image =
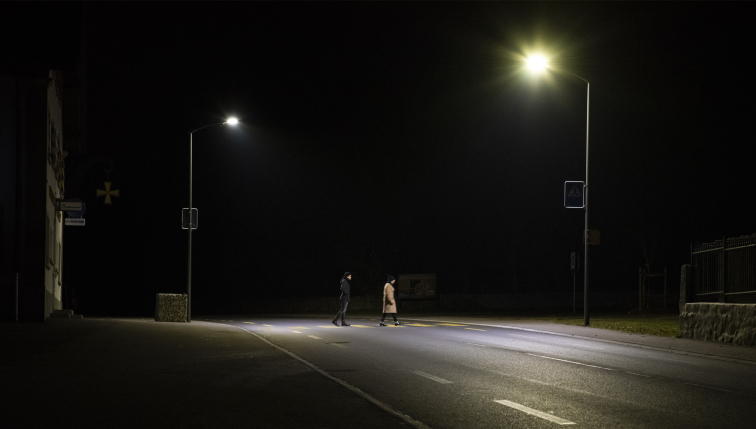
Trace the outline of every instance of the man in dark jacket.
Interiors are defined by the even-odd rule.
[[[338,319],[341,318],[341,326],[351,326],[345,320],[345,314],[350,297],[350,287],[351,273],[346,272],[343,277],[341,281],[340,287],[341,295],[340,294],[341,309],[340,310],[332,321],[333,325],[339,326],[337,322]]]

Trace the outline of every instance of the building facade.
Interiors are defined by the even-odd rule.
[[[85,151],[84,68],[83,55],[84,41],[82,5],[73,3],[57,5],[27,5],[19,3],[2,15],[13,18],[0,41],[4,51],[0,58],[0,320],[41,322],[47,319],[53,311],[64,307],[63,270],[63,213],[57,210],[57,202],[65,197],[65,161],[69,150],[78,155]]]
[[[65,198],[65,160],[63,112],[63,72],[54,70],[26,71],[0,77],[0,169],[2,173],[2,201],[0,205],[0,295],[2,304],[0,316],[4,320],[43,321],[56,309],[62,309],[63,214],[57,208],[58,201]]]

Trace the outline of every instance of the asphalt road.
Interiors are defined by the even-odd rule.
[[[560,425],[588,428],[754,428],[752,408],[756,397],[756,365],[618,344],[567,337],[546,333],[454,323],[420,322],[398,326],[378,327],[378,319],[351,319],[352,327],[335,327],[327,319],[249,317],[230,320],[210,318],[205,321],[227,324],[252,332],[345,383],[351,388],[422,424],[435,428],[547,428]]]

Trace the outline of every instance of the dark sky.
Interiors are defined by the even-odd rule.
[[[92,308],[118,301],[149,313],[154,293],[185,291],[187,235],[179,226],[180,209],[188,205],[189,130],[236,114],[244,126],[209,128],[194,135],[194,205],[199,208],[199,228],[194,235],[193,290],[195,312],[238,309],[233,305],[274,295],[333,295],[343,271],[352,271],[357,293],[379,293],[385,274],[437,272],[440,292],[550,292],[572,289],[568,254],[582,250],[583,211],[563,208],[563,181],[585,179],[585,82],[558,72],[536,79],[522,71],[521,56],[542,48],[559,66],[591,81],[590,139],[591,229],[601,230],[602,243],[592,251],[592,290],[635,290],[640,265],[671,270],[670,285],[678,285],[680,265],[689,261],[689,243],[754,233],[753,162],[747,147],[753,143],[754,56],[751,38],[755,5],[744,3],[381,3],[201,3],[85,3],[89,156],[108,156],[115,165],[109,177],[121,194],[110,207],[93,196],[107,176],[101,165],[88,170],[82,194],[88,205],[86,228],[66,228],[66,280]]]

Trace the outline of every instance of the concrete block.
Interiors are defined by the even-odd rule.
[[[68,313],[63,313],[55,312],[54,310],[54,312],[50,314],[50,318],[57,318],[66,319],[70,319],[72,315]]]
[[[187,322],[187,316],[188,298],[186,294],[156,294],[155,321],[174,322]]]

